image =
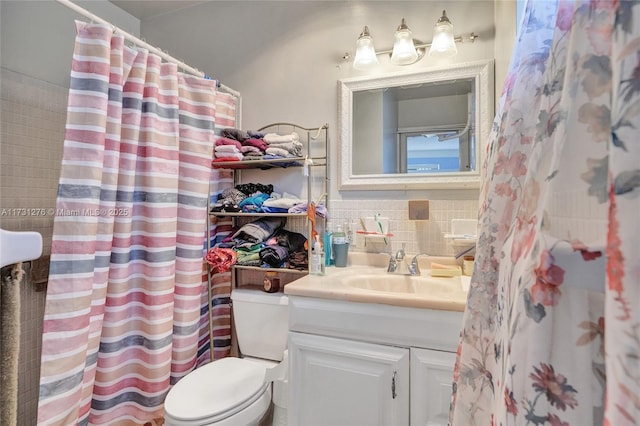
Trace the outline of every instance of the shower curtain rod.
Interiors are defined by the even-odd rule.
[[[177,64],[178,67],[191,74],[200,77],[209,78],[206,74],[169,55],[161,50],[147,43],[96,15],[68,0],[55,0],[59,3],[73,10],[91,20],[111,27],[114,32],[117,32],[123,35],[125,39],[158,55],[166,61]],[[215,80],[217,87],[223,91],[232,95],[237,98],[241,98],[240,93],[223,84],[219,80]]]

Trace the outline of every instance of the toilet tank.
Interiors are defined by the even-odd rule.
[[[239,288],[232,291],[231,297],[233,305],[233,311],[236,334],[240,350],[242,355],[278,361],[282,360],[283,352],[287,346],[288,324],[288,297],[281,293],[266,293],[253,289],[245,289]]]

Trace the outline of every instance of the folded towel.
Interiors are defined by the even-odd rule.
[[[237,153],[241,152],[239,148],[237,146],[233,145],[220,145],[215,147],[215,151],[216,153],[220,153],[224,152],[226,153],[230,152],[233,153]]]
[[[242,145],[239,141],[232,139],[224,137],[217,137],[215,141],[215,146],[230,145],[236,146],[238,148],[242,147]]]
[[[249,138],[251,139],[244,140],[242,143],[243,146],[253,146],[263,151],[267,149],[269,145],[262,139],[261,139]]]
[[[254,153],[261,155],[265,152],[264,151],[257,147],[249,145],[243,145],[245,146],[241,146],[240,150],[243,154]]]
[[[296,141],[299,141],[299,136],[295,131],[290,134],[286,135],[281,135],[274,133],[269,133],[265,135],[263,139],[266,143],[270,144],[275,143],[284,143]]]
[[[249,137],[248,133],[243,131],[239,129],[231,128],[226,128],[221,131],[222,136],[232,139],[234,139],[241,142],[247,139],[249,139]]]
[[[282,149],[287,151],[291,154],[297,156],[302,156],[302,143],[298,141],[292,141],[294,142],[282,143],[274,143],[270,144],[268,149],[277,148]]]
[[[263,205],[270,207],[284,208],[288,209],[303,202],[300,199],[294,195],[286,193],[284,195],[277,197],[272,195],[272,196],[263,202]]]
[[[262,132],[252,130],[248,130],[250,131],[247,131],[248,135],[252,138],[261,139],[263,138],[265,134]]]
[[[272,148],[270,147],[266,149],[266,153],[272,155],[274,155],[282,157],[293,156],[292,154],[291,154],[286,150],[279,148]]]
[[[261,154],[253,153],[246,153],[248,154],[244,154],[243,161],[257,161],[265,159],[263,158],[265,157]]]
[[[239,153],[227,152],[219,152],[221,153],[215,152],[215,157],[214,162],[218,161],[239,161],[243,159],[243,154],[238,152]]]

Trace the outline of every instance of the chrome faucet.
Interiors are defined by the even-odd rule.
[[[430,256],[426,253],[421,253],[414,256],[408,268],[410,276],[411,275],[421,275],[421,273],[418,262],[418,257],[421,256]]]
[[[404,249],[406,244],[403,244],[401,249],[396,252],[395,256],[391,255],[389,261],[387,272],[396,274],[405,275],[411,275],[409,267],[405,259],[406,255]]]

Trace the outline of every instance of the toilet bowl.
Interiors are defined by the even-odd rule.
[[[281,396],[286,394],[286,378],[288,366],[286,352],[286,336],[288,325],[287,299],[284,295],[261,293],[251,290],[236,289],[232,293],[234,314],[239,346],[244,358],[224,358],[208,364],[191,372],[175,384],[165,399],[165,426],[226,426],[265,425],[267,415],[272,404],[272,381],[276,402],[273,415],[279,424],[284,424],[281,419],[286,417],[286,403]],[[279,347],[280,353],[276,355],[275,349]],[[258,341],[264,340],[262,347]]]
[[[187,375],[174,386],[165,401],[165,425],[170,426],[239,425],[258,425],[271,404],[271,394],[270,383],[265,380],[266,366],[249,360],[237,358],[225,358],[204,366]]]

